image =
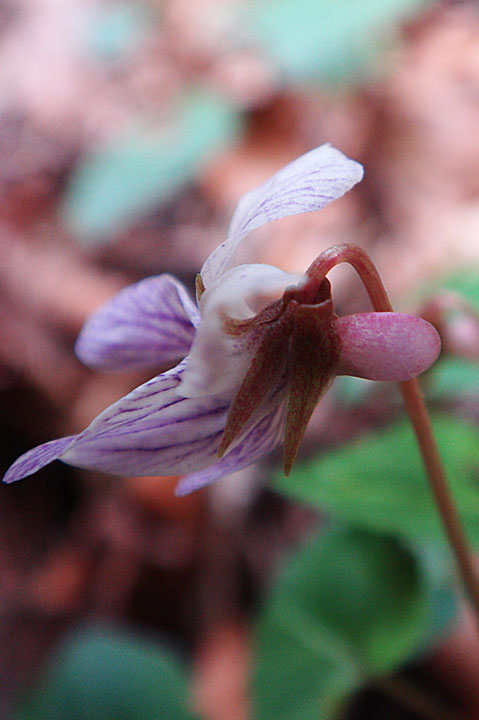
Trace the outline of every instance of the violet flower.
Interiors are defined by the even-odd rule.
[[[335,316],[328,279],[315,277],[311,269],[301,276],[264,264],[234,264],[235,250],[248,233],[263,224],[290,215],[317,210],[341,196],[362,178],[363,168],[327,144],[302,155],[241,199],[233,216],[227,238],[207,259],[197,280],[197,308],[182,285],[168,274],[149,278],[121,291],[87,321],[77,341],[76,354],[88,366],[109,370],[135,369],[180,363],[143,384],[105,410],[80,434],[48,442],[22,455],[3,477],[6,483],[26,477],[56,459],[75,466],[121,475],[183,475],[176,492],[183,495],[251,464],[278,445],[284,436],[285,472],[289,472],[307,424],[318,401],[336,375],[347,374],[381,381],[404,381],[418,375],[433,363],[439,352],[440,340],[433,326],[418,317],[392,312],[372,312],[339,317]]]

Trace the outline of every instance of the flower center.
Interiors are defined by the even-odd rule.
[[[336,316],[334,312],[329,281],[325,279],[318,285],[310,279],[306,284],[287,288],[280,300],[276,301],[252,318],[240,321],[224,317],[224,328],[227,333],[237,335],[253,332],[259,334],[259,344],[248,371],[229,409],[225,429],[217,456],[221,458],[230,445],[245,428],[269,403],[278,404],[278,395],[287,394],[284,446],[284,472],[289,474],[309,420],[320,398],[335,376],[340,357],[341,343],[336,327]]]

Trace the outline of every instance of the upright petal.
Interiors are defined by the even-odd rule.
[[[389,312],[379,313],[375,312],[345,316],[338,319],[336,324],[342,344],[338,374],[350,375],[378,381],[405,381],[417,376],[432,365],[440,353],[440,338],[435,328],[428,322],[420,318],[406,314]]]
[[[203,265],[201,276],[206,289],[233,264],[234,254],[240,242],[248,233],[264,224],[283,217],[321,209],[330,202],[340,197],[363,178],[363,169],[360,164],[348,158],[327,143],[306,153],[284,167],[262,185],[245,195],[240,201],[233,216],[226,241],[216,248]]]
[[[177,362],[188,353],[200,318],[199,313],[184,287],[170,275],[165,274],[143,280],[122,290],[88,319],[77,340],[75,351],[82,362],[91,367],[106,370],[121,370],[163,366]]]
[[[273,266],[257,264],[235,266],[231,269],[212,286],[203,293],[200,303],[201,316],[202,320],[195,337],[181,385],[178,390],[184,396],[192,397],[210,394],[225,393],[232,397],[239,387],[247,371],[259,340],[259,335],[253,331],[243,336],[232,336],[225,333],[223,325],[225,317],[241,320],[252,317],[274,300],[281,297],[286,287],[301,282],[303,275],[287,273]]]

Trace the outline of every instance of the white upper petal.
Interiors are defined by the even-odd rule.
[[[240,201],[233,216],[230,226],[227,240],[214,250],[205,262],[201,271],[201,276],[206,289],[233,265],[235,252],[242,239],[252,230],[264,224],[283,217],[321,209],[330,202],[340,197],[363,178],[363,169],[360,164],[348,158],[329,144],[325,144],[301,156],[281,169],[262,185],[245,195]]]
[[[280,297],[288,286],[299,283],[303,279],[302,275],[287,273],[273,266],[256,264],[236,266],[228,271],[202,295],[200,303],[201,323],[194,340],[178,392],[185,397],[197,397],[209,394],[226,394],[232,399],[245,376],[258,343],[259,337],[255,332],[240,336],[227,335],[223,329],[224,316],[240,320],[252,317]]]

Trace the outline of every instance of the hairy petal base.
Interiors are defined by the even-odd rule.
[[[212,286],[203,293],[200,303],[201,316],[202,320],[190,352],[188,364],[178,391],[185,397],[198,397],[210,394],[221,394],[233,397],[241,384],[257,348],[260,337],[254,332],[239,336],[233,336],[225,330],[225,322],[231,319],[240,320],[251,318],[277,298],[281,297],[287,286],[303,281],[303,276],[285,272],[273,266],[262,264],[239,265],[231,269]]]

